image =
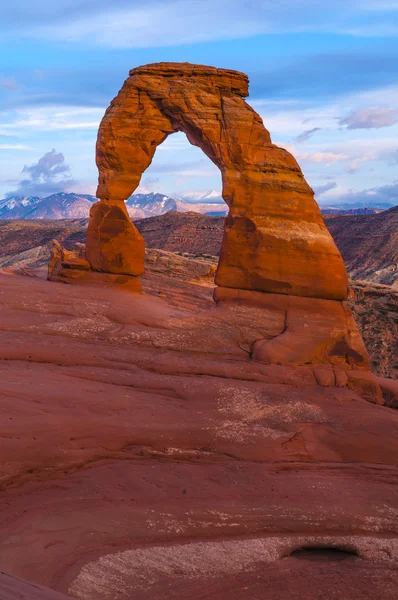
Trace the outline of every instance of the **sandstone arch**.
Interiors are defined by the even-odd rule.
[[[157,147],[172,133],[183,130],[191,143],[200,147],[219,168],[222,175],[223,197],[229,208],[216,281],[220,287],[342,300],[347,297],[347,275],[341,256],[324,224],[312,190],[307,183],[294,157],[285,150],[274,145],[260,117],[244,100],[248,93],[248,79],[245,74],[234,71],[184,63],[158,63],[133,69],[120,91],[107,110],[99,128],[96,159],[99,171],[98,202],[92,207],[87,239],[87,258],[93,270],[117,274],[138,276],[143,272],[144,252],[143,240],[128,217],[124,202],[135,190],[143,173],[150,164]]]

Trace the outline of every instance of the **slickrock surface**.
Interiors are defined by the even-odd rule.
[[[243,100],[248,94],[248,77],[242,73],[187,63],[158,63],[133,69],[116,98],[111,103],[99,127],[96,156],[99,174],[97,197],[102,200],[91,210],[98,211],[107,205],[113,211],[122,206],[139,184],[142,175],[151,162],[157,147],[172,133],[183,130],[191,143],[199,147],[221,169],[223,183],[223,198],[229,207],[216,280],[217,286],[327,299],[344,300],[347,296],[347,276],[342,258],[324,224],[312,190],[307,184],[295,159],[285,150],[274,145],[259,115]],[[88,260],[94,255],[102,257],[93,264],[95,269],[106,262],[107,247],[101,245],[102,229],[108,227],[105,220],[94,220],[94,212],[88,230],[89,249]],[[130,249],[115,241],[115,252],[122,257],[125,252],[130,257]],[[109,265],[102,270],[120,274]],[[142,249],[138,243],[136,250],[137,256],[142,257]],[[127,256],[119,260],[126,262]]]
[[[388,285],[398,285],[398,206],[374,215],[337,216],[332,218],[325,216],[325,222],[343,256],[346,265],[351,277]]]
[[[245,327],[249,338],[241,342],[250,359],[268,364],[294,365],[309,364],[322,367],[315,375],[319,382],[330,381],[330,376],[336,385],[347,385],[372,402],[382,403],[381,393],[370,370],[369,357],[347,303],[332,300],[275,294],[246,290],[238,290],[225,287],[215,287],[213,297],[226,311],[247,307],[247,321],[231,322],[231,326]],[[95,284],[111,288],[128,289],[132,292],[141,292],[140,280],[136,277],[106,273],[98,273],[91,270],[84,247],[80,244],[75,253],[65,250],[54,239],[51,259],[48,270],[48,280],[69,284],[90,285]],[[159,253],[151,263],[152,270],[160,262],[160,270],[169,270],[172,277],[174,265],[182,272],[186,271],[185,258],[175,257],[168,263],[167,255]],[[206,266],[203,275],[211,279],[207,282],[211,285],[215,270],[202,262],[201,267]],[[322,365],[333,366],[333,372],[324,375]],[[267,323],[279,322],[279,327],[276,332],[273,325],[267,330]],[[255,322],[259,320],[257,330]]]
[[[189,282],[157,272],[143,276],[144,293],[141,297],[113,289],[71,286],[8,274],[0,275],[0,390],[1,415],[0,446],[0,570],[82,600],[189,597],[261,600],[266,592],[276,600],[332,598],[331,590],[342,600],[395,599],[398,589],[398,411],[368,402],[348,386],[338,365],[269,365],[250,359],[250,347],[265,335],[277,339],[284,327],[283,313],[237,303],[213,305],[210,286],[196,276]],[[298,548],[328,547],[324,553],[311,550],[288,556]]]
[[[69,597],[50,589],[30,583],[0,571],[0,600],[68,600]]]

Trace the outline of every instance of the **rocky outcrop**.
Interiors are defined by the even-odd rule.
[[[370,372],[369,356],[347,303],[331,300],[300,297],[218,287],[213,294],[219,309],[214,315],[206,314],[198,315],[197,320],[210,328],[235,327],[239,331],[244,327],[245,333],[239,333],[240,344],[250,359],[261,363],[294,366],[306,365],[321,366],[314,375],[321,385],[347,385],[371,402],[383,403],[382,394],[375,378]],[[177,278],[187,284],[194,281],[213,289],[215,269],[215,257],[189,257],[158,250],[147,250],[146,265],[153,279],[158,277],[158,295],[166,296],[170,280]],[[79,245],[74,253],[61,248],[54,241],[53,254],[48,279],[65,283],[92,283],[104,286],[118,286],[131,291],[142,291],[136,285],[140,284],[139,278],[107,273],[96,273],[91,270],[87,261],[81,257],[84,253]],[[245,321],[225,324],[222,315],[230,310],[244,311]],[[183,342],[181,334],[176,349]],[[221,321],[216,316],[221,314]]]
[[[124,203],[99,203],[93,205],[90,211],[90,220],[87,232],[86,257],[94,271],[138,277],[144,272],[144,255],[145,249],[144,240],[131,221]]]
[[[188,256],[156,249],[146,249],[145,262],[146,270],[148,270],[153,274],[158,273],[173,278],[175,277],[187,282],[194,281],[202,281],[213,287],[216,268],[214,257],[205,257],[201,258],[192,256]]]
[[[398,379],[398,288],[362,281],[350,281],[350,296],[348,304],[353,313],[370,355],[372,371],[381,376]]]
[[[398,286],[398,206],[374,215],[361,215],[329,217],[325,216],[325,222],[342,254],[350,276],[356,279],[365,280],[375,283]]]
[[[94,211],[103,211],[106,206],[123,210],[125,201],[139,184],[142,175],[151,162],[157,147],[171,134],[177,131],[185,132],[190,142],[199,147],[221,169],[223,184],[223,197],[229,208],[216,280],[217,285],[229,288],[342,300],[347,296],[347,277],[341,257],[323,222],[319,209],[296,161],[287,151],[274,145],[259,116],[244,100],[248,93],[248,77],[239,72],[185,63],[159,63],[134,69],[106,112],[99,129],[97,145],[97,163],[99,171],[99,184],[96,195],[102,200]],[[95,268],[112,268],[106,259],[107,248],[102,246],[102,230],[108,227],[106,220],[96,220],[94,212],[89,227],[90,253],[87,260],[96,255]],[[127,261],[132,249],[121,246],[117,251],[127,256],[120,261]],[[135,254],[139,261],[143,256],[142,244],[136,243]]]
[[[205,254],[219,257],[222,242],[225,218],[221,216],[217,217],[191,212],[182,212],[172,211],[164,215],[135,221],[135,225],[144,238],[146,247],[161,249],[173,252],[186,252],[194,254]]]
[[[97,272],[92,269],[90,264],[86,258],[86,246],[82,244],[76,244],[73,250],[67,250],[61,246],[57,240],[52,241],[50,264],[48,266],[47,279],[68,284],[83,285],[92,284],[107,287],[121,287],[126,290],[137,293],[141,293],[141,283],[139,277],[123,274],[116,274],[105,272]]]

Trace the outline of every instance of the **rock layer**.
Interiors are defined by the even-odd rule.
[[[99,129],[97,145],[97,163],[100,177],[97,195],[102,201],[94,207],[89,226],[89,248],[88,259],[94,268],[120,273],[119,267],[114,271],[114,260],[108,261],[108,247],[102,244],[102,232],[108,228],[106,219],[98,220],[97,215],[109,203],[123,210],[124,202],[138,186],[143,173],[151,163],[157,147],[172,133],[183,130],[191,143],[199,147],[221,169],[223,185],[223,197],[229,208],[216,280],[217,284],[224,287],[341,300],[347,297],[347,277],[342,258],[324,224],[312,190],[307,184],[295,159],[285,150],[274,145],[260,117],[244,100],[248,93],[248,77],[239,72],[185,63],[159,63],[135,68],[106,112]],[[144,257],[140,240],[124,245],[124,238],[119,238],[112,250],[124,264],[131,260],[131,251],[139,262]]]
[[[144,255],[145,251],[144,240],[131,221],[124,203],[100,202],[93,205],[90,211],[90,218],[86,246],[86,257],[94,271],[125,275],[140,276],[144,271]]]
[[[270,364],[250,359],[250,349],[274,344],[300,322],[298,301],[313,307],[296,340],[308,329],[316,329],[317,310],[328,300],[294,300],[287,314],[278,301],[290,298],[256,292],[269,307],[236,300],[212,303],[210,287],[186,282],[167,266],[163,274],[159,271],[143,276],[145,295],[134,297],[115,288],[66,286],[31,277],[0,274],[1,296],[0,340],[0,405],[2,422],[0,440],[0,570],[80,599],[149,600],[179,598],[229,600],[261,600],[266,590],[272,600],[329,598],[331,589],[340,600],[396,599],[398,587],[398,411],[366,402],[361,390],[352,388],[353,377],[370,374],[352,369],[334,354],[334,364]],[[293,551],[314,546],[331,552],[331,557],[319,562],[292,555]],[[352,552],[342,562],[333,561],[333,548]],[[16,598],[24,597],[18,581]],[[27,587],[28,599],[36,597]]]

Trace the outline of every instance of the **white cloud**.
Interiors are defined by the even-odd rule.
[[[359,168],[361,164],[371,161],[376,160],[380,157],[377,153],[371,152],[372,153],[368,153],[361,155],[363,156],[358,156],[350,163],[347,166],[348,169],[353,171],[358,169]]]
[[[306,153],[302,154],[298,153],[296,156],[297,159],[306,162],[321,163],[327,166],[332,164],[338,161],[346,160],[350,158],[348,154],[340,154],[332,152],[316,152],[312,154]]]
[[[12,132],[26,134],[26,131],[42,131],[44,132],[66,130],[85,129],[97,129],[104,113],[104,108],[98,108],[53,106],[49,107],[44,106],[37,108],[23,108],[10,112],[0,112],[0,131]]]
[[[172,46],[219,39],[241,38],[270,31],[269,25],[247,3],[249,9],[245,9],[238,0],[201,0],[201,2],[181,0],[174,0],[167,2],[150,3],[147,7],[112,8],[108,5],[107,10],[97,11],[84,17],[39,28],[40,33],[48,38],[63,39],[70,43],[83,40],[88,44],[117,48],[151,47],[156,46]]]
[[[215,0],[144,0],[96,0],[59,0],[55,3],[48,0],[15,0],[2,13],[2,21],[5,32],[14,33],[16,28],[30,36],[52,39],[118,48],[125,48],[180,45],[212,40],[244,38],[252,35],[296,32],[349,33],[356,35],[364,34],[378,36],[387,33],[396,35],[398,30],[390,14],[398,8],[393,1],[386,0],[382,1],[386,15],[377,6],[376,2],[333,0],[322,4],[317,0]]]
[[[344,118],[339,119],[339,124],[346,127],[348,129],[367,129],[387,127],[394,125],[398,122],[398,109],[386,107],[371,107],[356,111],[352,111],[349,115]]]
[[[32,149],[31,147],[26,145],[20,144],[0,144],[0,150],[28,150]]]

